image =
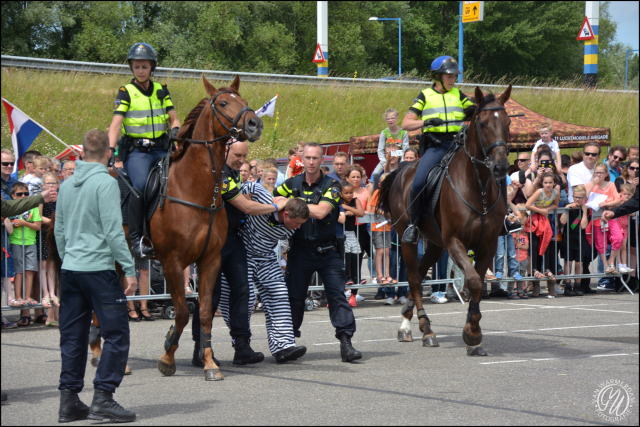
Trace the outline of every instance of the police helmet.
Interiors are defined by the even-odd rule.
[[[445,74],[462,74],[457,62],[453,57],[449,56],[440,56],[433,61],[431,65],[431,72],[434,74],[444,73]]]
[[[135,43],[130,49],[128,54],[127,61],[131,68],[131,60],[149,60],[153,63],[152,70],[153,71],[157,64],[157,55],[155,51],[149,44],[145,43]]]

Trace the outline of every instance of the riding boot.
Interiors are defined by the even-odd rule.
[[[100,421],[106,418],[113,422],[130,422],[136,419],[135,413],[127,410],[120,406],[113,398],[113,393],[108,391],[96,388],[88,417],[90,419]]]
[[[144,242],[143,235],[144,223],[146,215],[143,197],[137,198],[132,194],[129,201],[128,216],[128,229],[129,237],[134,257],[145,258],[150,258],[155,256],[153,248],[148,246]]]
[[[362,358],[362,354],[360,352],[353,348],[351,341],[351,336],[346,332],[342,332],[338,337],[340,341],[340,345],[341,357],[343,362],[351,362]]]
[[[405,231],[402,240],[402,242],[410,244],[417,244],[418,242],[419,232],[418,225],[420,217],[422,202],[414,192],[412,188],[409,193],[408,204],[408,210],[410,218],[410,223],[408,227]]]
[[[89,407],[82,402],[80,400],[77,392],[70,390],[61,390],[58,422],[63,423],[86,419],[89,413]]]
[[[264,354],[260,352],[256,352],[251,348],[247,337],[235,337],[235,352],[233,362],[234,365],[242,365],[259,363],[264,360]]]

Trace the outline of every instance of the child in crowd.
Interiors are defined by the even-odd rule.
[[[254,182],[261,184],[264,182],[264,171],[267,167],[266,163],[263,161],[259,161],[256,166],[255,171],[256,181]]]
[[[262,173],[263,177],[263,185],[265,182],[271,184],[275,186],[277,179],[278,172],[277,169],[270,167],[264,169]]]
[[[384,112],[383,118],[389,126],[381,132],[379,140],[377,153],[380,161],[373,172],[372,181],[377,182],[378,178],[384,171],[384,167],[387,161],[386,148],[388,145],[401,146],[403,154],[409,147],[409,137],[408,132],[402,129],[397,125],[399,114],[397,110],[389,108]]]
[[[571,156],[571,166],[581,163],[583,160],[584,155],[583,155],[582,151],[574,151]]]
[[[516,257],[516,251],[512,239],[507,236],[499,236],[498,241],[498,247],[496,255],[494,258],[494,273],[497,279],[503,279],[505,245],[506,247],[508,272],[510,277],[512,277],[517,281],[521,281],[522,277],[518,271],[518,263]],[[515,189],[511,186],[507,186],[507,202],[512,213],[513,212],[517,212],[517,207],[512,203],[515,193]],[[508,299],[519,299],[518,296],[513,294],[513,283],[511,280],[508,285]],[[508,219],[515,221],[517,217],[510,215]]]
[[[386,220],[384,223],[372,223],[371,228],[374,249],[376,250],[375,259],[375,266],[377,274],[377,283],[385,285],[392,284],[396,284],[397,280],[393,279],[389,274],[389,264],[390,262],[389,253],[391,245],[391,226]],[[375,207],[378,203],[380,195],[379,189],[373,193],[370,203],[367,207],[367,213],[375,213]],[[381,184],[388,175],[384,173],[379,179]],[[386,278],[383,274],[387,274]]]
[[[51,218],[55,212],[56,202],[54,197],[54,201],[42,205],[42,223],[44,226],[40,233],[41,237],[41,272],[44,274],[42,294],[43,294],[42,302],[43,308],[51,308],[54,306],[59,307],[59,300],[55,294],[54,266],[49,258],[49,251],[47,243],[47,235],[49,226],[52,222]],[[52,172],[46,172],[43,177],[43,189],[58,189],[60,184],[56,173]],[[49,322],[52,320],[50,315],[48,321]]]
[[[522,275],[527,275],[527,272],[529,264],[528,254],[529,244],[529,234],[522,229],[516,233],[512,234],[516,251],[516,259],[518,262],[518,273],[522,280]],[[520,281],[516,281],[515,292],[513,288],[513,282],[509,282],[509,287],[508,291],[510,299],[528,299],[525,290],[526,284],[521,280]],[[526,204],[518,204],[516,207],[515,214],[518,218],[521,224],[526,224],[528,216],[526,210]],[[512,295],[517,294],[517,298]]]
[[[561,257],[565,260],[565,271],[567,275],[571,274],[571,265],[574,264],[574,274],[578,275],[582,273],[584,268],[590,263],[591,257],[591,248],[585,230],[587,226],[591,212],[585,204],[587,193],[586,189],[584,185],[577,185],[573,191],[573,196],[574,202],[567,205],[566,208],[570,209],[567,213],[563,213],[560,217],[560,222],[564,227],[563,235],[565,239],[569,239],[567,243],[563,242],[559,245]],[[581,284],[576,280],[573,286],[570,280],[566,279],[563,282],[565,296],[582,296]],[[588,286],[590,279],[586,279],[586,285]]]
[[[553,232],[548,218],[549,212],[557,208],[559,204],[559,191],[555,188],[557,184],[555,174],[551,172],[545,172],[541,177],[532,196],[528,200],[525,207],[532,212],[527,224],[525,231],[531,231],[531,260],[533,275],[536,279],[543,279],[546,275],[549,295],[546,297],[553,298],[557,295],[555,289],[555,277],[552,271],[552,260],[555,265],[555,255],[551,243]],[[534,281],[532,297],[538,297],[540,293],[540,281]],[[543,268],[543,261],[545,274],[540,273]]]
[[[605,273],[610,274],[618,274],[615,264],[616,259],[622,246],[623,236],[619,226],[617,220],[613,219],[607,222],[596,219],[593,223],[591,230],[595,240],[595,245],[603,264],[607,266]],[[588,196],[592,193],[603,194],[607,196],[606,200],[600,203],[598,207],[609,209],[613,208],[622,204],[622,200],[613,182],[611,182],[608,168],[606,164],[600,163],[595,166],[593,177],[593,181],[588,184],[586,188]],[[606,246],[605,237],[611,245],[611,253],[608,264],[605,255]]]
[[[264,182],[261,184],[267,191],[271,192],[275,189],[275,185],[269,182],[262,181]]]
[[[20,215],[11,218],[10,223],[4,222],[7,229],[11,226],[12,230],[9,240],[11,253],[14,260],[15,277],[14,282],[16,301],[9,302],[11,306],[28,307],[39,303],[30,298],[34,276],[38,270],[36,246],[36,232],[40,230],[42,218],[37,207]],[[29,197],[29,188],[26,183],[18,182],[12,186],[12,197],[17,200]],[[31,321],[28,310],[23,311],[18,326],[28,326]],[[25,299],[22,299],[23,278],[24,279]]]
[[[329,167],[327,166],[321,166],[322,172],[323,170],[324,175],[327,175],[331,173],[331,171]]]
[[[28,185],[30,196],[36,195],[41,193],[43,189],[42,183],[44,174],[49,171],[49,158],[44,156],[38,156],[33,159],[34,170],[32,174],[25,175],[21,181],[22,182]]]
[[[354,195],[354,188],[352,184],[346,181],[342,183],[342,197],[343,203],[340,207],[340,215],[338,219],[339,223],[344,225],[344,232],[345,240],[344,244],[345,250],[345,261],[346,283],[347,287],[353,285],[355,280],[360,276],[358,255],[362,252],[355,232],[356,228],[356,217],[360,217],[364,216],[364,210],[359,200]],[[349,304],[353,307],[357,307],[356,295],[348,291]]]
[[[297,144],[297,155],[291,159],[287,173],[286,179],[295,176],[303,172],[304,166],[302,162],[303,153],[306,142],[300,140]]]
[[[552,125],[550,121],[546,120],[539,126],[538,130],[540,134],[541,139],[536,142],[532,151],[532,170],[536,170],[538,167],[538,155],[537,155],[539,147],[545,146],[551,150],[554,154],[556,158],[556,165],[561,165],[561,155],[559,146],[557,141],[551,137],[552,135]]]
[[[626,274],[633,272],[634,268],[631,268],[626,264],[627,260],[627,251],[630,215],[625,215],[617,218],[616,220],[623,236],[622,245],[620,249],[620,262],[618,265],[618,272]],[[621,196],[623,203],[631,199],[634,195],[636,186],[630,183],[626,183],[621,186],[622,191]],[[635,257],[632,257],[630,263],[634,267]]]

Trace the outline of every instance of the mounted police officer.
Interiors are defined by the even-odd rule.
[[[410,191],[408,203],[408,209],[410,217],[410,223],[401,241],[411,244],[417,244],[419,233],[418,227],[422,204],[422,189],[425,184],[425,180],[430,169],[441,161],[452,145],[455,135],[462,130],[465,117],[470,117],[475,109],[473,102],[463,93],[454,87],[456,76],[461,73],[456,60],[450,56],[441,56],[432,61],[431,68],[434,82],[432,86],[422,91],[409,109],[402,122],[402,129],[410,131],[422,128],[423,133],[420,142],[420,152],[422,156],[418,165]],[[506,201],[506,182],[503,178],[501,182],[503,195]],[[517,231],[518,228],[505,221],[510,232]]]
[[[316,143],[309,143],[304,147],[303,160],[305,172],[287,180],[273,191],[273,195],[291,198],[301,198],[306,201],[310,212],[310,217],[292,237],[285,277],[291,308],[294,336],[299,337],[305,309],[305,301],[310,281],[314,272],[318,272],[324,284],[328,302],[331,321],[336,330],[336,338],[340,339],[342,362],[351,362],[362,358],[361,353],[352,347],[351,339],[356,329],[355,319],[351,308],[344,295],[346,280],[344,262],[337,250],[335,229],[339,213],[339,206],[341,198],[341,183],[326,176],[321,172],[322,148]]]
[[[143,243],[143,226],[146,214],[143,195],[148,173],[152,164],[166,155],[171,148],[179,130],[180,126],[167,86],[150,80],[158,62],[155,50],[147,43],[136,43],[130,48],[127,60],[134,77],[129,84],[120,87],[116,99],[113,119],[109,131],[109,141],[112,154],[111,165],[115,160],[116,144],[118,144],[118,155],[124,163],[124,167],[134,187],[139,193],[139,197],[131,196],[129,200],[129,210],[128,217],[129,237],[134,256],[144,258],[153,256],[153,248]],[[118,136],[122,129],[123,136],[118,143]]]

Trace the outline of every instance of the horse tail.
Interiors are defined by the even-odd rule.
[[[403,168],[398,168],[388,174],[384,180],[379,186],[380,196],[379,194],[378,202],[375,207],[376,209],[376,214],[383,215],[389,217],[391,212],[391,201],[390,203],[391,188],[394,181],[397,176],[402,169]]]
[[[49,252],[49,259],[53,265],[53,277],[55,285],[55,291],[57,295],[60,295],[61,272],[62,260],[59,254],[54,233],[55,223],[55,211],[53,215],[52,215],[50,224],[46,225],[47,229],[47,245]]]

